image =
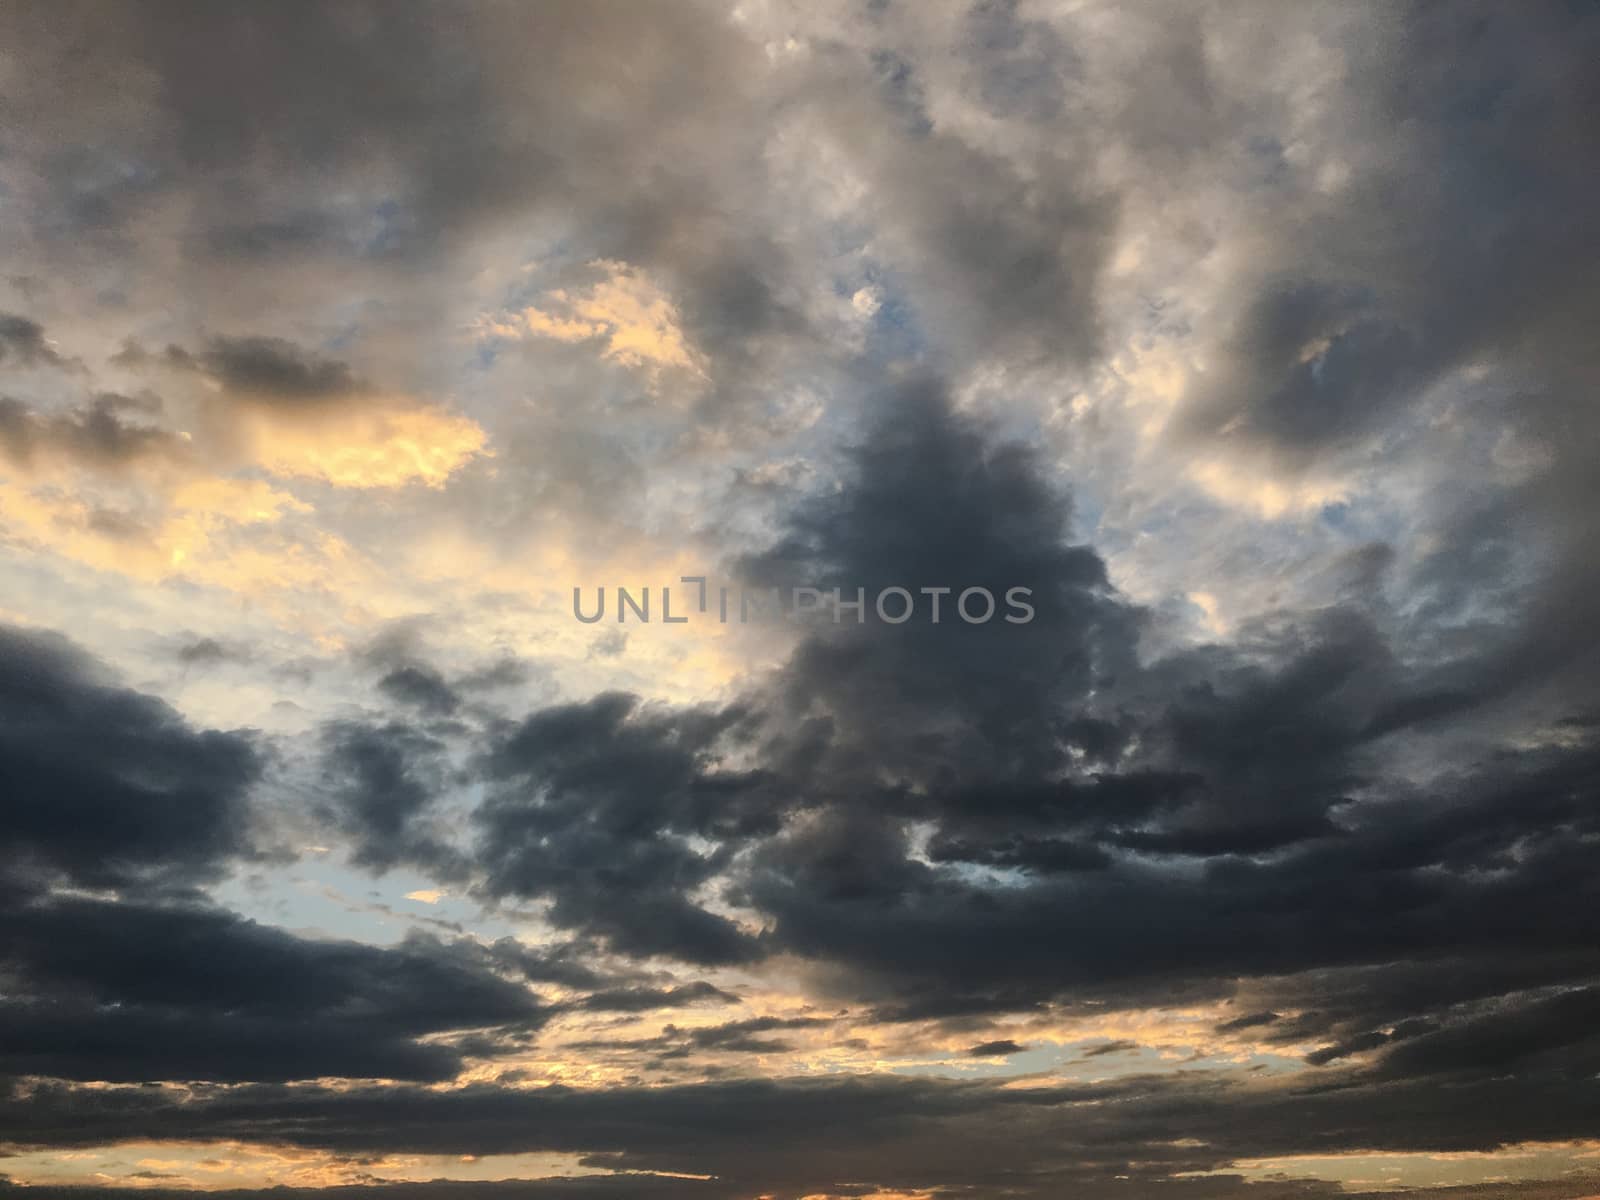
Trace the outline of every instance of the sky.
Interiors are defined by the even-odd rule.
[[[1201,0],[415,1],[15,0],[0,7],[0,1197],[388,1200],[1394,1200],[1591,1200],[1600,1195],[1600,437],[1600,8],[1577,0]]]

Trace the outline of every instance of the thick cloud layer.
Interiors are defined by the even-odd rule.
[[[912,1188],[943,1185],[957,1194],[1048,1196],[1070,1187],[1090,1196],[1134,1196],[1137,1187],[1172,1186],[1176,1194],[1212,1197],[1239,1195],[1309,1196],[1335,1194],[1315,1184],[1241,1185],[1226,1174],[1164,1185],[1154,1182],[1173,1172],[1210,1172],[1234,1159],[1344,1148],[1356,1137],[1365,1151],[1412,1147],[1448,1152],[1541,1136],[1585,1137],[1596,1113],[1582,1086],[1541,1080],[1488,1089],[1481,1084],[1454,1089],[1400,1085],[1377,1091],[1322,1088],[1264,1089],[1201,1075],[1164,1082],[1149,1078],[1091,1086],[1012,1089],[930,1080],[752,1080],[667,1089],[586,1091],[555,1088],[509,1093],[476,1087],[446,1092],[246,1089],[183,1104],[137,1092],[66,1095],[34,1092],[13,1125],[22,1144],[90,1145],[108,1130],[141,1138],[260,1137],[352,1152],[403,1144],[410,1153],[493,1153],[544,1147],[583,1150],[594,1163],[640,1171],[717,1175],[703,1195],[742,1195],[759,1186],[781,1195],[866,1194],[887,1183]]]
[[[43,3],[0,8],[0,1151],[21,1195],[97,1195],[210,1180],[251,1196],[332,1183],[361,1196],[1185,1197],[1380,1195],[1588,1197],[1600,1067],[1600,667],[1594,242],[1600,233],[1600,20],[1584,5],[879,3]],[[763,626],[717,620],[682,577],[748,593],[812,588],[814,611]],[[568,602],[575,584],[654,591],[656,621],[575,623]],[[914,608],[900,623],[873,603],[897,588]]]

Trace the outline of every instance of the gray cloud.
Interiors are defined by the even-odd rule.
[[[159,400],[150,395],[131,397],[113,393],[101,393],[74,409],[45,416],[11,397],[0,397],[0,448],[10,460],[26,468],[44,456],[59,456],[85,467],[114,470],[141,461],[182,461],[188,454],[182,438],[139,419],[160,408]]]
[[[463,1066],[462,1052],[449,1044],[416,1040],[426,1035],[493,1025],[536,1030],[548,1017],[530,991],[494,975],[472,951],[417,937],[395,949],[300,939],[211,908],[53,900],[32,902],[11,911],[0,945],[9,980],[0,1063],[11,1074],[127,1083],[158,1079],[234,1081],[303,1079],[333,1075],[441,1081],[453,1077]]]
[[[9,359],[22,366],[44,365],[49,366],[63,366],[64,361],[51,346],[40,323],[25,316],[9,313],[0,313],[0,364]]]
[[[259,753],[247,733],[194,730],[162,700],[120,687],[104,677],[103,668],[59,635],[7,628],[0,631],[0,728],[0,758],[8,783],[5,850],[0,856],[0,881],[8,888],[32,888],[56,882],[91,888],[141,889],[185,886],[217,875],[230,859],[253,852],[247,794],[263,770]]]

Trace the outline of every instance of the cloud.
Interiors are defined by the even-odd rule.
[[[1026,1047],[1012,1040],[1005,1039],[976,1044],[966,1051],[969,1057],[978,1058],[1004,1057],[1023,1052]]]
[[[1134,1051],[1140,1048],[1138,1043],[1126,1040],[1116,1040],[1095,1046],[1084,1052],[1083,1057],[1087,1059],[1092,1059]]]
[[[1514,990],[1519,955],[1581,954],[1593,931],[1562,900],[1587,820],[1567,799],[1593,769],[1586,741],[1476,763],[1429,787],[1373,788],[1369,765],[1387,740],[1436,711],[1402,703],[1416,688],[1381,630],[1361,611],[1340,609],[1241,628],[1236,646],[1193,649],[1143,663],[1135,651],[1144,616],[1109,588],[1097,556],[1065,539],[1068,507],[1027,453],[993,440],[924,384],[902,393],[850,459],[843,483],[795,510],[787,534],[740,565],[751,582],[983,584],[999,591],[1020,580],[1033,588],[1037,620],[1017,628],[819,622],[763,685],[723,709],[654,709],[621,694],[541,710],[493,735],[482,768],[495,789],[475,818],[484,834],[477,851],[491,894],[548,897],[556,924],[604,938],[617,950],[722,964],[786,952],[814,962],[821,978],[893,1019],[1025,1008],[1089,994],[1132,1005],[1167,986],[1226,996],[1240,978],[1476,953],[1499,956],[1501,987]],[[1421,999],[1395,1019],[1423,1018],[1449,998]],[[1594,965],[1579,957],[1569,964],[1579,982]]]
[[[157,366],[197,375],[225,399],[227,410],[210,415],[218,437],[241,445],[243,454],[277,476],[319,479],[336,487],[391,488],[415,482],[438,488],[466,463],[486,450],[487,435],[473,420],[402,394],[386,393],[358,376],[347,363],[317,355],[285,339],[252,336],[212,338],[198,354],[174,345],[156,356],[132,345],[118,359],[132,367]]]
[[[458,469],[485,450],[486,438],[482,429],[468,418],[429,409],[377,410],[340,412],[291,426],[264,421],[253,432],[253,453],[264,468],[280,476],[312,478],[343,488],[392,488],[414,483],[440,488]]]
[[[262,755],[248,734],[194,730],[160,700],[119,687],[90,658],[57,636],[8,629],[0,633],[0,707],[5,710],[0,766],[9,783],[0,884],[8,899],[0,952],[7,983],[0,1069],[9,1074],[115,1081],[159,1079],[291,1079],[336,1074],[439,1080],[452,1077],[463,1065],[460,1051],[413,1040],[425,1034],[506,1023],[537,1029],[543,1010],[528,989],[500,978],[482,953],[423,939],[389,950],[347,942],[316,942],[262,926],[196,900],[195,885],[215,879],[230,863],[258,855],[248,795],[262,774]]]
[[[0,708],[5,714],[0,750],[10,797],[3,820],[6,849],[0,855],[0,887],[29,890],[57,881],[87,888],[145,889],[184,886],[217,874],[231,858],[252,851],[247,795],[262,773],[261,755],[248,733],[195,730],[162,700],[117,686],[92,659],[59,635],[13,628],[0,629]]]
[[[862,1185],[913,1191],[939,1185],[981,1191],[1005,1184],[1024,1196],[1056,1195],[1064,1184],[1089,1197],[1125,1194],[1130,1179],[1150,1186],[1169,1173],[1221,1174],[1197,1194],[1211,1198],[1259,1194],[1226,1169],[1232,1160],[1266,1158],[1289,1146],[1317,1148],[1354,1134],[1371,1154],[1393,1147],[1429,1148],[1442,1153],[1515,1144],[1528,1133],[1587,1135],[1572,1083],[1539,1092],[1512,1080],[1454,1095],[1421,1086],[1386,1090],[1229,1086],[1210,1075],[1162,1081],[1146,1077],[1087,1085],[1004,1089],[991,1084],[903,1078],[746,1079],[640,1089],[496,1088],[243,1088],[185,1102],[157,1092],[40,1093],[12,1126],[27,1144],[91,1145],[108,1125],[145,1138],[250,1137],[354,1155],[401,1146],[414,1153],[511,1153],[542,1149],[573,1151],[611,1169],[713,1176],[735,1196],[759,1188],[776,1195],[848,1195]],[[1284,1196],[1329,1194],[1324,1184],[1290,1180],[1277,1185]],[[1493,1097],[1508,1106],[1492,1116],[1478,1107]],[[1174,1121],[1186,1137],[1174,1145]]]
[[[148,460],[185,460],[189,454],[187,442],[180,436],[137,420],[138,414],[160,409],[159,400],[148,396],[138,398],[103,392],[79,409],[47,417],[34,412],[16,400],[0,397],[0,446],[12,462],[28,469],[53,461],[95,469],[114,470]]]
[[[357,379],[346,363],[314,357],[285,339],[261,337],[220,338],[212,339],[197,359],[176,347],[169,348],[167,358],[176,364],[195,365],[226,391],[265,404],[312,406],[337,402],[369,392],[369,386]]]
[[[0,313],[0,364],[9,359],[22,366],[41,365],[59,367],[66,364],[48,340],[41,325],[28,317],[11,313]]]
[[[483,318],[476,328],[480,336],[504,339],[549,338],[564,342],[604,341],[603,357],[625,366],[651,369],[676,368],[703,375],[697,356],[685,342],[676,306],[647,277],[624,263],[599,261],[588,265],[604,273],[602,280],[576,293],[557,288],[544,296],[545,309],[531,305],[518,312]]]
[[[15,629],[0,636],[0,823],[3,1127],[30,1156],[164,1138],[234,1141],[344,1155],[560,1153],[621,1177],[482,1185],[496,1194],[1323,1197],[1385,1176],[1381,1156],[1486,1154],[1478,1196],[1582,1195],[1592,1183],[1521,1181],[1594,1127],[1598,670],[1594,309],[1596,20],[1575,5],[1051,6],[1008,4],[541,6],[209,5],[191,15],[71,2],[0,9],[0,106],[20,114],[0,160],[8,264],[0,340],[6,619],[67,628],[139,682],[133,691],[58,637]],[[559,575],[713,570],[747,586],[948,588],[944,622],[816,619],[762,631],[558,626]],[[1030,588],[1033,622],[974,626],[947,617],[957,591]],[[365,944],[408,907],[448,893],[467,935]],[[369,645],[383,618],[430,621],[431,643]],[[323,912],[321,884],[376,893]],[[295,867],[279,846],[329,848]]]
[[[398,667],[384,676],[378,683],[379,690],[394,700],[432,716],[446,716],[454,712],[460,703],[460,699],[439,674],[425,667],[409,665]]]
[[[532,1033],[548,1018],[531,991],[495,975],[481,955],[419,936],[387,950],[355,943],[302,939],[208,907],[56,899],[33,901],[10,914],[1,946],[15,989],[7,995],[0,1061],[9,1074],[114,1082],[155,1080],[272,1081],[338,1076],[441,1081],[453,1078],[463,1066],[463,1050],[426,1036],[502,1025]]]
[[[669,988],[638,986],[601,990],[584,997],[578,1003],[580,1007],[593,1011],[616,1012],[642,1012],[665,1008],[674,1008],[702,1002],[721,1005],[739,1003],[738,998],[704,981]]]
[[[484,765],[495,790],[474,816],[480,832],[479,855],[490,894],[551,897],[551,918],[559,925],[607,937],[616,948],[636,954],[669,953],[697,963],[730,963],[753,957],[752,940],[729,919],[691,903],[683,894],[713,877],[722,865],[721,855],[699,853],[687,837],[749,822],[771,827],[771,815],[762,811],[759,778],[715,770],[715,745],[738,716],[727,712],[654,713],[624,694],[606,694],[584,703],[547,708],[502,731]]]
[[[320,731],[321,749],[319,769],[329,791],[324,814],[353,841],[353,862],[378,872],[403,864],[423,864],[439,874],[453,876],[459,869],[435,802],[444,793],[450,774],[447,746],[436,737],[399,721],[375,726],[347,720],[330,723]]]

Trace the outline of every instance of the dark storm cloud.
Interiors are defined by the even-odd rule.
[[[1243,631],[1236,647],[1212,647],[1141,665],[1132,653],[1140,616],[1107,592],[1095,556],[1064,544],[1066,507],[1023,459],[987,444],[960,419],[927,398],[893,412],[846,487],[794,519],[795,535],[749,567],[763,582],[792,573],[877,589],[897,581],[1027,583],[1035,588],[1036,622],[1017,629],[824,628],[801,645],[773,693],[789,725],[821,718],[827,733],[789,779],[812,814],[761,845],[734,894],[770,919],[768,941],[887,981],[925,1013],[942,1000],[961,1012],[986,995],[997,1008],[1119,982],[1130,998],[1158,982],[1289,972],[1333,964],[1482,952],[1503,956],[1502,984],[1514,988],[1519,954],[1580,953],[1596,932],[1581,906],[1593,819],[1580,799],[1594,788],[1595,748],[1581,740],[1480,764],[1419,792],[1403,785],[1375,803],[1371,762],[1380,742],[1456,706],[1414,701],[1430,687],[1408,675],[1382,629],[1356,608],[1274,619]],[[1096,774],[1073,771],[1074,738],[1086,723],[1110,731]],[[1494,695],[1493,673],[1464,655],[1450,673],[1482,699]],[[1000,886],[952,868],[964,864],[1024,873]],[[933,824],[924,859],[912,854],[907,819]],[[1176,858],[1204,863],[1200,876],[1176,868]],[[1570,962],[1579,983],[1593,964]]]
[[[1485,954],[1487,975],[1512,990],[1531,958],[1575,982],[1593,977],[1595,964],[1585,953],[1597,932],[1584,899],[1592,889],[1587,817],[1569,816],[1548,824],[1522,805],[1543,786],[1531,770],[1522,786],[1485,795],[1480,807],[1495,814],[1492,831],[1460,838],[1441,828],[1429,842],[1414,842],[1404,822],[1379,813],[1332,836],[1255,861],[1231,854],[1216,856],[1198,877],[1151,862],[1130,861],[1059,882],[1049,874],[1003,888],[935,871],[911,860],[904,837],[874,822],[876,841],[868,842],[860,825],[838,819],[763,847],[748,894],[760,910],[774,917],[773,943],[823,958],[849,961],[863,978],[892,980],[894,992],[916,997],[922,1011],[942,1000],[956,1011],[980,996],[999,1008],[1059,993],[1090,996],[1115,983],[1126,1002],[1151,1002],[1164,986],[1182,981],[1292,972],[1326,965]],[[1401,1015],[1417,1015],[1449,999],[1422,991]],[[1550,956],[1566,956],[1559,967],[1548,967]]]
[[[6,796],[0,880],[8,901],[0,932],[0,973],[6,981],[0,1071],[93,1080],[304,1078],[331,1074],[437,1080],[451,1078],[463,1065],[460,1051],[416,1038],[484,1026],[539,1027],[545,1012],[526,988],[499,977],[495,962],[474,947],[416,938],[393,949],[297,938],[197,902],[191,888],[217,877],[230,861],[255,854],[247,795],[262,773],[262,757],[246,734],[194,730],[161,701],[114,685],[91,659],[54,634],[0,630],[0,770]],[[349,737],[338,748],[376,789],[381,768],[361,759],[361,746]],[[52,892],[60,886],[121,892],[120,901]]]
[[[1526,950],[1521,954],[1467,952],[1416,960],[1404,959],[1360,966],[1313,968],[1289,976],[1242,983],[1238,1002],[1270,1002],[1277,1014],[1249,1039],[1272,1048],[1324,1042],[1314,1053],[1330,1061],[1358,1052],[1350,1049],[1330,1054],[1379,1032],[1384,1040],[1368,1045],[1369,1051],[1392,1040],[1461,1025],[1490,1016],[1515,1014],[1600,973],[1600,957],[1590,947],[1560,951]],[[1251,1028],[1227,1024],[1217,1030],[1225,1034]]]
[[[82,887],[132,889],[190,884],[216,875],[227,860],[252,849],[246,795],[261,773],[260,755],[246,733],[195,730],[161,700],[113,685],[94,662],[59,635],[3,627],[0,631],[0,771],[8,799],[0,818],[0,879],[10,886],[36,886],[58,881]]]
[[[401,864],[421,865],[442,877],[457,879],[461,872],[458,855],[439,829],[437,803],[454,775],[445,742],[402,721],[379,725],[343,720],[327,725],[321,731],[320,767],[330,789],[322,814],[351,839],[354,864],[380,872]],[[405,688],[400,689],[402,699],[412,698]]]
[[[1142,904],[1184,909],[1202,925],[1181,877],[1129,862],[1100,882],[1051,883],[1062,872],[1106,873],[1117,849],[1209,856],[1278,846],[1335,833],[1324,812],[1337,797],[1342,757],[1358,740],[1359,720],[1345,713],[1339,689],[1372,652],[1365,630],[1334,625],[1338,641],[1306,650],[1289,638],[1287,664],[1255,669],[1231,661],[1172,664],[1158,688],[1168,707],[1145,707],[1135,648],[1142,617],[1111,593],[1097,555],[1067,542],[1069,506],[1048,486],[1029,451],[991,440],[925,384],[895,397],[878,428],[855,454],[847,486],[795,515],[792,536],[744,566],[752,581],[864,585],[870,594],[892,585],[1031,589],[1036,618],[1026,626],[844,625],[810,635],[781,673],[771,701],[789,728],[823,731],[786,779],[815,816],[761,847],[739,895],[775,920],[775,943],[826,957],[843,953],[866,972],[927,952],[952,978],[981,979],[1009,1004],[1031,985],[999,964],[1036,958],[1075,976],[1049,930],[1076,908],[1085,921],[1071,936],[1077,958],[1105,956],[1080,982],[1143,958],[1130,936]],[[1022,869],[1029,886],[994,889],[942,867],[962,864]],[[1245,749],[1265,717],[1294,734],[1264,757]],[[912,818],[935,823],[926,863],[913,858],[904,822]],[[1091,752],[1106,770],[1072,779],[1073,758]],[[967,923],[980,961],[961,962]],[[1136,734],[1149,749],[1131,761],[1123,749]],[[1235,677],[1219,690],[1218,666]],[[1022,915],[1038,903],[1039,925]],[[926,1005],[930,978],[916,983]]]
[[[1235,646],[1210,646],[1142,664],[1135,648],[1146,617],[1113,593],[1097,555],[1069,541],[1070,507],[1029,451],[994,439],[925,383],[887,399],[882,419],[850,454],[843,483],[794,511],[787,535],[740,566],[751,585],[940,586],[1031,587],[1037,616],[1027,626],[821,621],[768,683],[730,708],[667,709],[615,694],[546,709],[494,731],[482,767],[494,790],[477,814],[479,859],[490,895],[550,897],[553,920],[627,953],[723,964],[788,950],[814,961],[888,1020],[1030,1007],[1075,996],[1144,1004],[1174,988],[1222,999],[1237,979],[1421,958],[1441,963],[1483,953],[1497,962],[1478,992],[1414,996],[1325,1017],[1322,1032],[1335,1045],[1364,1038],[1378,1021],[1426,1020],[1469,996],[1515,991],[1534,962],[1562,962],[1555,977],[1580,984],[1594,975],[1584,950],[1600,930],[1585,914],[1593,818],[1580,799],[1595,787],[1596,751],[1581,737],[1467,766],[1426,786],[1382,785],[1372,767],[1385,742],[1454,708],[1415,700],[1442,690],[1406,672],[1384,629],[1358,607],[1276,616],[1243,629]],[[766,930],[755,938],[703,904],[706,886],[756,913]],[[1450,667],[1458,686],[1488,688],[1482,667],[1466,656]]]
[[[939,383],[923,380],[882,398],[883,409],[865,440],[851,452],[843,488],[818,496],[790,516],[788,537],[740,565],[747,582],[756,586],[839,586],[849,598],[862,587],[870,598],[889,587],[953,589],[943,597],[941,624],[932,623],[930,598],[919,598],[924,618],[898,626],[850,621],[807,638],[786,666],[773,702],[798,729],[820,720],[830,724],[832,770],[950,786],[964,773],[992,782],[1013,778],[1031,781],[1066,761],[1055,727],[1069,716],[1062,699],[1082,694],[1130,668],[1139,617],[1111,594],[1101,559],[1089,548],[1070,544],[1070,505],[1045,482],[1033,450],[989,437],[976,422],[953,413]],[[983,587],[999,600],[1012,588],[1029,588],[1036,616],[1027,624],[966,625],[954,613],[960,590]]]
[[[13,1074],[124,1082],[160,1079],[279,1080],[335,1075],[432,1080],[450,1079],[463,1065],[459,1049],[417,1038],[490,1025],[534,1031],[547,1015],[529,990],[499,977],[479,950],[415,935],[395,948],[298,938],[210,907],[39,897],[12,909],[0,931],[0,965],[8,981],[0,1069]]]
[[[556,924],[608,939],[616,950],[638,955],[669,954],[697,963],[731,963],[751,958],[755,951],[750,938],[727,918],[700,908],[686,895],[726,866],[722,854],[702,854],[686,839],[692,834],[738,838],[775,825],[775,815],[761,803],[761,777],[716,769],[716,744],[740,719],[737,710],[656,711],[623,694],[604,694],[587,702],[544,709],[498,733],[484,767],[496,790],[475,815],[481,835],[478,854],[492,896],[550,896]]]
[[[1388,1032],[1387,1043],[1399,1043],[1382,1055],[1378,1069],[1391,1077],[1464,1076],[1544,1069],[1564,1072],[1575,1078],[1592,1078],[1600,1066],[1600,989],[1582,986],[1542,996],[1502,999],[1481,1007],[1470,1016],[1441,1026],[1430,1022],[1405,1023]]]

